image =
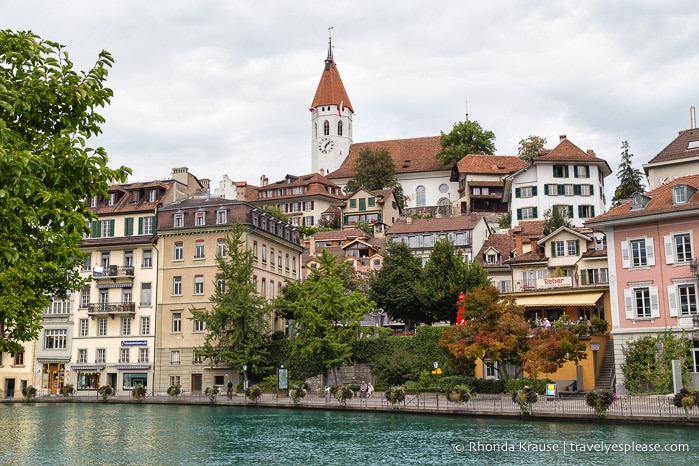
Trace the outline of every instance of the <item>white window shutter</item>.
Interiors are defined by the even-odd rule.
[[[664,237],[665,257],[666,264],[672,264],[675,262],[674,257],[674,251],[672,238],[671,234]]]
[[[633,289],[627,287],[624,291],[624,296],[625,308],[626,318],[630,320],[634,319],[635,315],[634,316],[633,295]]]
[[[669,313],[670,317],[678,317],[677,289],[675,285],[669,285],[667,287],[669,307]]]
[[[645,241],[647,256],[647,262],[648,266],[655,266],[654,244],[653,239],[654,238],[646,238]]]
[[[629,245],[628,241],[622,241],[621,243],[622,259],[622,264],[623,268],[630,268],[630,262]]]
[[[660,318],[659,305],[658,287],[649,287],[650,298],[651,304],[651,318]]]

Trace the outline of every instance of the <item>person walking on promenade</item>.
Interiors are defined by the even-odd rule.
[[[368,387],[365,381],[363,379],[360,385],[360,393],[359,397],[361,398],[365,398],[367,394],[367,389]]]
[[[367,396],[371,398],[374,391],[374,387],[372,383],[370,382],[369,381],[367,388]]]
[[[227,385],[227,395],[229,400],[232,400],[232,394],[233,384],[231,380],[229,378],[229,381]]]

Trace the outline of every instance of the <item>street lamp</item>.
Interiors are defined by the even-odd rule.
[[[248,385],[247,368],[249,367],[245,363],[242,367],[244,375],[243,388],[244,403],[247,404],[247,391]]]

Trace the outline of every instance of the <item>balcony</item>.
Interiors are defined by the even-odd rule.
[[[93,278],[97,279],[112,278],[110,279],[123,278],[129,278],[133,279],[134,275],[134,266],[123,266],[111,265],[107,267],[95,267],[92,272]]]
[[[113,319],[115,315],[129,315],[133,318],[135,314],[135,303],[96,303],[88,305],[88,315],[93,317],[98,316],[109,315]]]

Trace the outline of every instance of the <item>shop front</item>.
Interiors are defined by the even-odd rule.
[[[76,381],[76,390],[80,391],[91,390],[96,390],[100,388],[102,379],[101,374],[105,367],[104,365],[74,365],[70,369],[76,373],[77,380]]]
[[[59,394],[67,380],[66,367],[69,359],[44,359],[38,358],[37,363],[41,364],[41,388],[49,394],[54,395]]]
[[[147,388],[149,385],[149,374],[151,366],[150,364],[132,364],[130,365],[117,365],[116,367],[120,372],[122,384],[121,387],[124,392],[129,392],[138,385],[141,385]]]

